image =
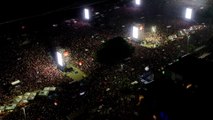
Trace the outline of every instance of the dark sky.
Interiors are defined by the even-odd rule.
[[[34,15],[57,9],[60,8],[71,6],[77,6],[82,5],[86,3],[91,3],[97,1],[102,1],[100,0],[4,0],[4,3],[2,0],[0,4],[0,22],[5,21],[20,18]]]
[[[7,21],[25,17],[36,15],[49,11],[55,10],[60,8],[69,7],[83,5],[87,3],[93,3],[99,1],[120,1],[118,0],[5,0],[0,2],[0,23]],[[180,1],[174,0],[148,0],[144,1],[146,5],[144,6],[149,13],[151,12],[158,13],[169,13],[168,11],[174,10],[174,11],[178,12],[183,9],[178,7],[183,6],[181,7],[189,6],[195,6],[199,8],[201,6],[207,7],[209,5],[213,6],[211,5],[213,4],[209,4],[211,0],[197,0],[196,2],[192,0],[178,0]],[[123,1],[132,1],[130,0],[120,0]]]

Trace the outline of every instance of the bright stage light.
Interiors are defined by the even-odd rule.
[[[141,0],[135,0],[135,4],[138,5],[142,4],[141,3]]]
[[[138,39],[139,37],[139,31],[138,27],[133,26],[133,34],[132,32],[133,38]]]
[[[64,65],[63,61],[63,57],[61,53],[58,52],[56,53],[57,57],[57,61],[60,66],[63,66]]]
[[[185,17],[187,19],[191,19],[192,17],[192,9],[190,8],[186,8]]]
[[[90,18],[89,9],[85,8],[84,11],[84,18],[87,20],[91,19]]]

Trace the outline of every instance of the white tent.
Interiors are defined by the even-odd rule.
[[[7,111],[11,110],[14,110],[16,108],[17,104],[15,103],[13,103],[5,106],[5,110],[9,110]]]
[[[18,96],[14,98],[14,102],[17,103],[21,101],[23,97],[24,96]]]
[[[5,111],[5,106],[0,106],[0,114]]]

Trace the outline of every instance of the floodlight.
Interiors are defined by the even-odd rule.
[[[186,8],[185,17],[187,19],[191,19],[192,17],[192,9],[190,8]]]
[[[135,4],[138,5],[142,4],[141,3],[141,0],[135,0]]]
[[[63,66],[64,65],[63,60],[62,54],[59,52],[56,53],[57,57],[57,61],[60,66]]]
[[[133,37],[133,38],[138,39],[139,35],[139,31],[138,27],[133,26],[133,35],[132,33]]]
[[[87,21],[88,20],[90,19],[89,10],[90,9],[85,8],[84,11],[84,17]]]

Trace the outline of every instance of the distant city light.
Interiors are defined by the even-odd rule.
[[[138,5],[142,4],[141,3],[141,0],[135,0],[135,4]]]
[[[132,34],[133,38],[138,39],[139,37],[139,31],[138,27],[133,26],[133,33]]]
[[[90,18],[89,9],[85,8],[84,11],[84,18],[87,20],[91,19]]]
[[[185,17],[187,19],[191,19],[192,17],[192,9],[190,8],[186,8]]]
[[[61,66],[65,65],[63,63],[63,58],[61,53],[58,52],[56,53],[57,57],[57,61],[60,66]]]

